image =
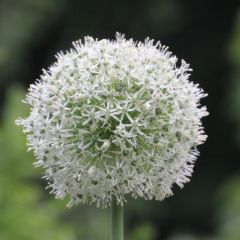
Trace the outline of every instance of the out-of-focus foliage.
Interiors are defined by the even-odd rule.
[[[236,66],[240,64],[240,8],[238,12],[238,13],[234,22],[233,31],[229,44],[229,54],[232,64],[234,64]]]
[[[204,239],[193,236],[189,234],[178,234],[176,235],[175,235],[169,238],[168,240],[202,240]],[[208,240],[210,240],[209,238]]]
[[[53,26],[60,13],[64,8],[64,4],[65,0],[37,0],[33,1],[29,0],[25,0],[17,1],[19,0],[5,1],[4,0],[0,2],[0,61],[1,74],[0,72],[1,79],[0,84],[13,79],[18,73],[20,78],[28,76],[31,71],[29,68],[29,56],[28,54],[30,49],[35,47],[35,43],[44,35],[49,34],[48,29]]]
[[[228,93],[229,99],[229,104],[228,104],[230,111],[231,117],[235,120],[237,127],[236,137],[239,145],[240,145],[240,9],[239,9],[235,24],[234,25],[233,33],[229,43],[229,56],[232,66],[233,71],[231,75],[231,82],[229,94]]]
[[[240,172],[239,174],[229,179],[224,185],[218,197],[219,211],[217,215],[217,219],[220,225],[219,230],[219,236],[224,240],[236,240],[240,239],[240,176]],[[236,134],[237,144],[240,145],[240,8],[234,25],[233,32],[232,36],[229,43],[229,55],[232,66],[233,71],[231,77],[231,87],[229,93],[229,104],[230,112],[231,116],[235,122],[237,129]]]
[[[146,223],[138,226],[134,229],[133,230],[126,239],[127,240],[140,240],[138,239],[145,240],[151,240],[155,239],[156,234],[156,230],[150,223]]]
[[[222,185],[216,195],[215,213],[216,233],[206,237],[198,237],[194,235],[188,234],[177,234],[169,238],[168,240],[239,240],[240,238],[240,187],[239,189],[240,183],[240,175],[231,178]]]
[[[33,161],[32,153],[26,152],[25,138],[21,130],[14,125],[14,121],[17,117],[22,116],[27,113],[27,109],[18,101],[24,96],[23,91],[17,88],[13,88],[9,91],[0,129],[0,203],[0,240],[11,240],[15,239],[22,240],[36,240],[40,239],[53,240],[71,240],[75,239],[71,227],[67,224],[59,220],[60,215],[64,213],[64,203],[58,204],[45,200],[43,194],[36,179],[37,176],[40,180],[40,175],[38,171],[32,167],[31,161]]]
[[[239,240],[240,238],[240,174],[234,177],[233,177],[224,183],[218,194],[216,196],[216,203],[217,209],[216,220],[219,225],[218,229],[219,239],[228,240]]]

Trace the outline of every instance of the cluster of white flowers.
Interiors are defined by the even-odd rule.
[[[208,114],[205,107],[200,106],[199,100],[206,95],[199,87],[188,80],[190,70],[189,65],[182,61],[181,65],[177,67],[177,58],[163,46],[159,42],[155,44],[152,40],[146,39],[144,43],[127,40],[121,35],[117,33],[116,40],[95,40],[89,36],[82,41],[73,42],[74,48],[67,52],[58,54],[56,63],[43,73],[40,80],[31,86],[25,101],[32,107],[28,118],[16,120],[18,125],[22,125],[28,141],[29,149],[34,151],[36,158],[36,166],[42,166],[45,170],[45,177],[48,181],[51,192],[58,198],[70,197],[69,206],[80,203],[95,204],[100,207],[110,207],[113,196],[120,205],[125,201],[126,195],[161,200],[172,194],[171,186],[175,183],[181,187],[189,180],[198,152],[196,147],[206,140],[200,118]]]

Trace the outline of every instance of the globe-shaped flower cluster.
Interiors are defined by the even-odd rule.
[[[58,54],[56,63],[43,73],[40,80],[31,85],[25,101],[32,107],[28,118],[16,120],[18,125],[22,125],[27,137],[29,147],[34,153],[36,157],[36,166],[42,166],[45,170],[45,175],[52,193],[58,198],[70,197],[69,206],[80,203],[96,204],[101,207],[110,207],[113,196],[120,205],[125,201],[127,195],[149,199],[161,200],[172,194],[172,187],[174,183],[180,186],[189,181],[198,152],[197,146],[206,140],[200,118],[207,115],[206,108],[200,106],[199,100],[206,95],[199,87],[188,80],[190,70],[189,65],[182,61],[181,65],[177,66],[177,58],[168,51],[166,47],[147,38],[144,43],[127,40],[121,35],[117,33],[116,40],[95,40],[90,37],[85,37],[84,42],[78,41],[73,43],[74,48],[67,52]]]

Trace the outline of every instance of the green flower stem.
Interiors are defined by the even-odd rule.
[[[124,207],[119,204],[118,206],[117,202],[115,198],[112,201],[112,225],[111,240],[124,240],[124,233],[123,228],[124,230],[123,223],[123,217]]]

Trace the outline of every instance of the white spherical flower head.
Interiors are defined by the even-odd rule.
[[[198,86],[189,81],[189,65],[182,61],[181,66],[177,66],[177,58],[163,46],[159,43],[154,44],[153,40],[146,39],[144,43],[127,40],[121,35],[117,33],[116,40],[95,40],[90,37],[85,37],[84,42],[78,41],[73,43],[74,48],[67,52],[58,54],[56,63],[50,67],[48,71],[44,71],[41,79],[31,86],[25,101],[32,107],[28,118],[17,120],[17,124],[22,125],[27,137],[29,147],[34,153],[36,157],[36,166],[42,166],[45,170],[45,175],[52,193],[58,198],[70,197],[69,206],[80,203],[95,204],[100,207],[107,207],[111,205],[112,198],[116,198],[120,205],[124,202],[128,193],[134,197],[161,200],[172,194],[171,186],[175,183],[181,187],[189,180],[198,153],[197,146],[206,140],[200,118],[208,114],[205,107],[200,106],[199,100],[206,95]]]

